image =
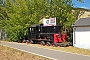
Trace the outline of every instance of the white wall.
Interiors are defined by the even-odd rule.
[[[74,41],[73,45],[74,43],[74,46],[81,48],[90,49],[90,27],[76,27],[74,32],[73,33]]]

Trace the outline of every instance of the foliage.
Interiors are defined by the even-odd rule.
[[[24,37],[27,33],[27,29],[28,29],[27,27],[33,24],[38,24],[40,19],[45,18],[56,17],[57,19],[57,24],[59,24],[63,25],[64,30],[65,29],[68,29],[68,31],[72,29],[72,28],[69,27],[75,22],[76,18],[77,11],[74,11],[72,14],[73,7],[72,0],[6,0],[4,6],[5,7],[0,7],[0,19],[1,17],[0,21],[1,25],[0,23],[0,28],[4,28],[8,30],[7,31],[8,37],[10,41],[19,41],[20,43],[20,38],[21,40],[23,36]],[[69,28],[66,28],[67,27]]]

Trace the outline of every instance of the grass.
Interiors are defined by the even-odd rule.
[[[20,51],[12,48],[6,47],[2,45],[0,45],[0,60],[50,60],[50,59],[39,56],[32,54]]]

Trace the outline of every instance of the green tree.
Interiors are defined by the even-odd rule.
[[[9,40],[14,41],[20,41],[20,40],[24,35],[25,37],[26,31],[27,33],[27,28],[29,25],[31,21],[30,22],[30,17],[28,15],[28,7],[26,5],[26,1],[24,0],[20,0],[16,1],[18,0],[13,1],[9,0],[6,0],[6,7],[5,7],[7,10],[8,16],[10,17],[9,20],[4,21],[6,20],[3,21],[6,23],[5,27],[7,30],[8,35],[9,39]],[[23,4],[22,5],[22,3],[23,3]]]
[[[73,6],[72,0],[5,0],[5,7],[0,7],[1,11],[0,9],[0,15],[1,21],[0,19],[1,25],[1,26],[5,28],[7,31],[9,40],[12,41],[20,41],[20,39],[26,35],[28,27],[27,29],[27,27],[33,24],[38,24],[40,19],[45,18],[56,17],[57,19],[57,24],[59,24],[63,25],[64,30],[65,29],[68,29],[69,32],[69,30],[72,31],[72,28],[70,26],[75,22],[76,18],[77,11],[73,12],[72,11],[73,9],[74,11]],[[1,12],[2,11],[4,12]]]

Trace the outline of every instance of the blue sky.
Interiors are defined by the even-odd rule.
[[[74,7],[75,6],[76,7],[83,8],[90,9],[90,0],[82,0],[85,2],[83,3],[79,2],[76,0],[72,0],[74,4],[75,3]],[[3,1],[4,1],[5,0],[3,0]]]
[[[83,8],[90,9],[90,0],[82,0],[85,2],[83,3],[76,1],[78,0],[73,0],[73,3],[75,3],[75,7],[78,6],[76,7]]]

